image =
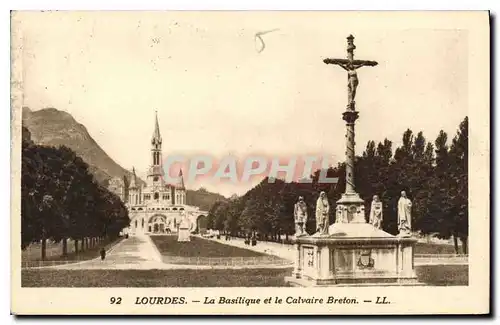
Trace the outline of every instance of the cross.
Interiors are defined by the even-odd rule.
[[[354,111],[354,101],[356,93],[356,89],[359,83],[356,70],[361,67],[366,66],[375,66],[378,64],[376,61],[362,60],[354,60],[354,50],[356,47],[354,44],[354,38],[351,34],[347,38],[347,59],[334,59],[328,58],[322,61],[326,64],[332,64],[337,65],[341,67],[348,72],[348,108]]]

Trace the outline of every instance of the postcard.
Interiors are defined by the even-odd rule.
[[[14,11],[11,15],[11,119],[12,159],[11,180],[12,313],[18,315],[195,315],[273,315],[488,314],[490,310],[490,114],[489,13],[485,11],[453,12],[217,11]]]

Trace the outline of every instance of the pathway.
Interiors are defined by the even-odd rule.
[[[286,244],[282,244],[274,242],[257,241],[256,246],[246,245],[243,238],[239,238],[233,237],[230,240],[226,241],[222,235],[220,239],[211,238],[208,240],[213,240],[220,243],[224,244],[238,247],[255,251],[268,254],[277,256],[290,261],[294,261],[295,258],[293,245]]]
[[[109,250],[106,254],[106,258],[102,261],[100,257],[91,260],[68,264],[53,266],[50,268],[63,269],[146,269],[159,268],[162,264],[161,256],[156,247],[152,242],[149,236],[132,236],[123,240]]]

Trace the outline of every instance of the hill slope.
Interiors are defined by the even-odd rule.
[[[206,189],[200,189],[195,191],[193,190],[186,190],[186,203],[189,205],[196,206],[203,210],[209,211],[211,207],[216,201],[223,201],[227,200],[225,197],[217,193],[213,193],[205,190]]]
[[[23,110],[23,125],[26,126],[31,133],[31,138],[35,143],[44,145],[59,146],[63,145],[72,149],[89,164],[90,169],[100,183],[106,185],[111,177],[121,177],[124,175],[130,176],[130,172],[126,170],[119,165],[111,158],[106,153],[95,141],[89,134],[85,126],[77,122],[69,113],[52,108],[48,108],[36,111],[32,111],[25,107]]]

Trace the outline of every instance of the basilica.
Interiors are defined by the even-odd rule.
[[[181,223],[187,224],[191,232],[197,231],[199,217],[208,215],[206,211],[202,211],[197,207],[186,205],[186,190],[181,169],[176,185],[165,183],[162,162],[162,140],[157,116],[156,114],[154,131],[150,143],[150,164],[145,183],[139,181],[133,168],[132,175],[127,188],[123,178],[118,177],[111,180],[109,186],[109,190],[118,195],[127,207],[131,221],[129,227],[123,230],[123,234],[134,235],[168,234],[177,232]]]

